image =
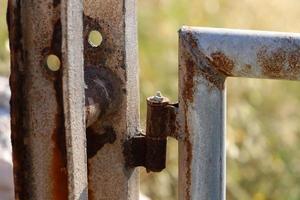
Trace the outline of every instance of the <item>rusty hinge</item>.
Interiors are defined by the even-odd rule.
[[[177,115],[178,103],[172,104],[168,98],[162,96],[160,92],[156,92],[158,93],[154,96],[147,98],[147,110],[146,131],[146,135],[142,132],[126,141],[124,151],[127,166],[130,167],[144,166],[148,172],[159,172],[163,170],[166,166],[166,157],[167,137],[169,136],[173,137],[177,139],[176,117]]]

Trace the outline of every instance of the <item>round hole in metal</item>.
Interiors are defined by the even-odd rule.
[[[51,54],[47,56],[47,58],[46,63],[49,70],[53,71],[57,71],[59,70],[61,66],[61,62],[59,58],[57,58],[59,57],[53,54]]]
[[[89,44],[93,47],[99,47],[101,45],[102,41],[102,36],[100,32],[96,30],[92,30],[89,34],[88,36],[88,40]]]

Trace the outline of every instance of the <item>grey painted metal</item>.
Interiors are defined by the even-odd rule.
[[[82,22],[82,1],[54,1],[50,0],[40,1],[21,1],[9,0],[8,5],[8,20],[11,54],[11,69],[10,84],[12,92],[11,105],[11,118],[15,191],[16,199],[41,199],[45,200],[66,199],[87,199],[87,176],[86,167],[84,115],[83,108],[84,104],[83,87]],[[46,65],[46,57],[51,54],[57,55],[61,62],[61,69],[55,72],[48,69]]]
[[[84,79],[83,56],[83,21],[82,17],[83,13],[83,4],[82,0],[69,0],[67,1],[62,1],[61,6],[62,39],[62,52],[63,74],[62,76],[64,108],[64,115],[65,127],[67,155],[68,183],[68,199],[88,200],[87,168],[86,143],[86,132],[85,107]]]
[[[116,0],[84,0],[84,25],[85,69],[105,70],[110,76],[115,78],[121,89],[121,93],[117,98],[119,103],[112,106],[114,111],[111,113],[105,113],[93,124],[87,129],[88,145],[88,167],[89,199],[108,199],[112,200],[127,199],[133,200],[138,199],[139,193],[138,169],[128,168],[125,165],[124,150],[123,146],[125,141],[139,132],[139,108],[138,83],[137,60],[136,8],[136,4],[135,0],[126,0],[122,1]],[[96,30],[100,31],[103,37],[103,43],[97,48],[90,47],[87,42],[87,35],[92,30]],[[100,138],[95,140],[92,138]]]
[[[187,27],[183,27],[179,33],[179,117],[180,130],[179,153],[179,199],[207,200],[208,199],[225,199],[225,126],[226,118],[225,110],[226,106],[225,99],[225,80],[227,76],[240,77],[265,78],[295,80],[300,80],[300,34],[234,30]]]

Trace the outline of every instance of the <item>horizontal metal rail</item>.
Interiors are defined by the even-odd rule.
[[[300,34],[234,30],[187,27],[183,27],[179,33],[179,77],[179,118],[181,138],[179,146],[179,199],[208,200],[206,199],[221,200],[225,199],[225,174],[226,170],[225,153],[225,128],[226,116],[225,112],[226,102],[225,80],[227,76],[238,77],[261,78],[296,80],[300,80]]]

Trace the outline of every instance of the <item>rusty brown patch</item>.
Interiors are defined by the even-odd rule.
[[[189,44],[192,49],[198,49],[198,43],[196,38],[194,38],[192,32],[188,31],[186,34],[188,39]]]
[[[68,198],[68,185],[67,162],[66,142],[65,131],[64,109],[63,105],[64,103],[63,96],[63,85],[62,81],[63,73],[63,64],[60,70],[54,74],[54,78],[53,85],[55,89],[56,100],[57,104],[57,109],[55,118],[56,122],[55,121],[56,126],[52,134],[52,140],[54,145],[53,150],[52,171],[51,171],[53,179],[52,188],[53,198],[56,200],[62,200]],[[55,23],[54,28],[50,50],[52,52],[58,56],[61,60],[62,29],[60,20]]]
[[[186,149],[186,159],[185,164],[186,162],[186,167],[185,182],[186,180],[185,187],[185,198],[187,199],[191,199],[190,189],[191,187],[191,167],[193,154],[192,153],[192,144],[190,140],[190,135],[189,128],[187,120],[188,119],[187,117],[188,107],[186,103],[184,106],[185,123],[184,121],[184,131],[185,133],[184,142]]]
[[[184,79],[183,95],[184,99],[189,100],[187,101],[191,102],[193,101],[194,89],[194,83],[195,69],[196,65],[194,61],[193,60],[189,58],[190,59],[187,59],[185,64],[186,66],[186,73]]]
[[[208,57],[202,52],[198,46],[198,42],[196,37],[195,39],[193,35],[191,32],[187,32],[186,35],[184,43],[185,45],[185,49],[187,50],[188,54],[184,55],[184,56],[186,60],[187,70],[188,70],[192,67],[187,67],[190,66],[194,66],[194,69],[200,72],[201,75],[210,83],[214,86],[216,86],[218,89],[223,90],[224,88],[224,81],[227,74],[223,73],[225,72],[220,73],[220,70],[217,69],[214,64],[209,57]],[[230,68],[230,61],[227,59],[223,58],[224,62],[226,59],[227,67]],[[191,73],[193,73],[197,72],[195,71]]]
[[[296,50],[294,51],[289,54],[288,53],[288,57],[287,59],[289,68],[286,71],[286,73],[290,74],[291,76],[292,74],[292,78],[297,78],[298,75],[299,77],[300,71],[300,50]]]
[[[223,53],[221,52],[215,52],[211,54],[212,62],[216,69],[222,72],[228,76],[230,76],[232,75],[232,71],[234,67],[234,62]]]
[[[267,51],[269,50],[265,47],[258,51],[257,56],[258,62],[262,67],[262,72],[266,77],[275,78],[280,78],[291,79],[291,80],[299,78],[300,70],[300,52],[299,48],[298,48],[293,51],[288,51],[284,49],[280,48],[274,51],[270,52]]]
[[[262,48],[257,54],[258,62],[262,67],[262,73],[266,76],[272,78],[277,78],[282,77],[282,76],[284,72],[284,63],[286,59],[286,51],[285,51],[282,49],[278,49],[278,50],[274,52],[268,53],[266,48]]]

